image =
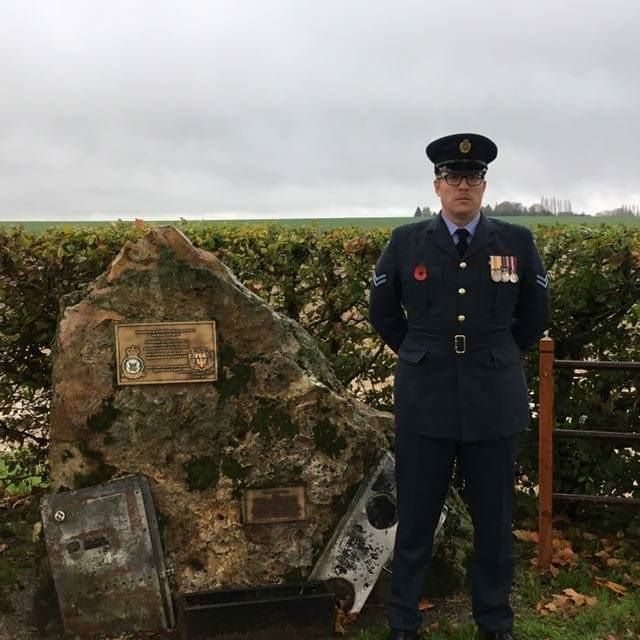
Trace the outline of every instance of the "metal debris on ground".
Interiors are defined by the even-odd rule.
[[[286,584],[180,594],[178,598],[178,625],[182,640],[280,640],[284,638],[325,639],[332,636],[334,617],[334,595],[325,582],[307,582],[298,584]]]
[[[165,564],[155,512],[147,479],[142,476],[131,475],[98,486],[46,496],[41,501],[41,513],[49,561],[56,588],[63,623],[66,631],[80,635],[168,629],[175,625]]]
[[[352,614],[360,612],[383,570],[387,567],[392,557],[397,525],[396,504],[396,490],[393,455],[386,452],[372,472],[365,478],[310,575],[310,579],[327,580],[331,582],[347,613]],[[438,534],[445,521],[447,510],[446,505],[441,514],[436,533]]]

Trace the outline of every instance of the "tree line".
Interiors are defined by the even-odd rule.
[[[577,213],[572,211],[570,200],[562,200],[542,198],[542,202],[527,206],[519,202],[503,201],[493,206],[489,204],[483,206],[482,210],[485,215],[502,217],[525,216],[589,217],[585,212]],[[595,216],[618,217],[640,216],[640,205],[625,204],[616,208],[597,212]],[[433,210],[428,206],[424,207],[417,206],[413,217],[429,217],[437,215],[439,211]]]

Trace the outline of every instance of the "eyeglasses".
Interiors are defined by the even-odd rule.
[[[438,176],[438,179],[444,179],[448,186],[459,186],[462,182],[463,178],[466,179],[467,185],[471,187],[480,185],[484,179],[484,174],[479,172],[466,174],[456,173],[448,173]]]

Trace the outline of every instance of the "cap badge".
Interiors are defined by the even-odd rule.
[[[415,267],[414,272],[414,278],[418,281],[424,281],[427,277],[427,270],[426,266],[422,265],[419,265]]]
[[[471,144],[469,140],[465,139],[461,141],[459,145],[459,149],[461,153],[466,154],[471,150]]]

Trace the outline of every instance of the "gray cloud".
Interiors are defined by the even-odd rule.
[[[365,0],[311,2],[304,0],[138,2],[82,0],[7,0],[0,7],[4,34],[0,42],[0,73],[4,95],[0,105],[0,215],[7,220],[31,214],[139,213],[270,212],[411,212],[418,204],[436,206],[424,147],[429,140],[453,131],[474,130],[496,139],[501,151],[489,174],[488,201],[515,199],[531,203],[543,195],[571,198],[575,209],[594,210],[640,200],[638,168],[640,88],[638,81],[640,4],[623,0],[570,2],[489,0],[438,5],[421,1],[373,2]]]

